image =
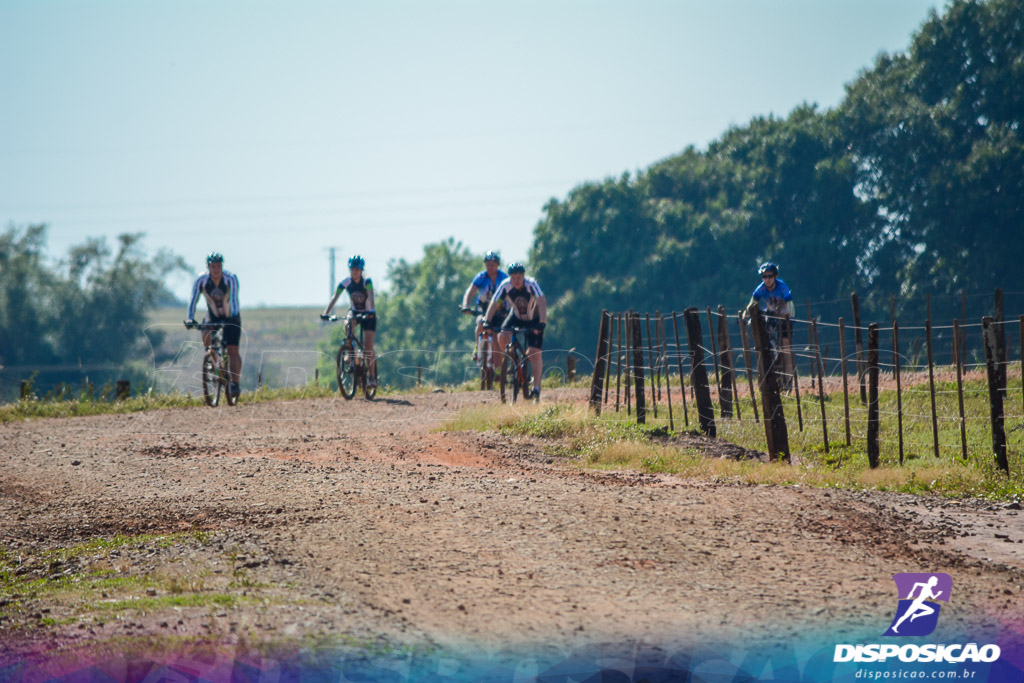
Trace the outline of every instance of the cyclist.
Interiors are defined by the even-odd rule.
[[[464,294],[461,307],[464,311],[473,308],[477,314],[474,341],[480,337],[483,325],[483,315],[492,296],[501,282],[507,278],[507,274],[499,269],[500,257],[497,251],[488,251],[484,257],[485,269],[476,275]],[[496,340],[492,339],[492,359],[497,357],[498,348]],[[480,360],[477,356],[476,344],[474,344],[474,360],[479,364]],[[470,306],[470,301],[476,296],[475,307]]]
[[[791,378],[793,377],[793,354],[790,334],[791,328],[790,320],[795,314],[795,307],[791,290],[784,281],[778,278],[779,266],[773,262],[765,262],[757,269],[762,281],[755,289],[747,306],[748,311],[758,306],[767,315],[769,327],[778,327],[778,335],[785,373]]]
[[[369,365],[368,385],[372,387],[377,386],[376,364],[374,350],[374,342],[376,326],[374,293],[372,279],[364,277],[363,271],[365,264],[364,258],[357,254],[349,258],[348,263],[351,275],[339,283],[335,293],[321,317],[323,320],[328,318],[342,292],[348,292],[350,308],[346,317],[346,334],[350,334],[352,322],[358,322],[362,327],[364,349]],[[355,313],[364,314],[360,320],[355,318]]]
[[[208,272],[199,276],[194,284],[186,322],[191,325],[196,324],[194,318],[196,305],[201,294],[206,298],[207,314],[202,323],[224,323],[223,336],[229,358],[230,388],[232,394],[236,396],[240,393],[239,384],[242,361],[239,351],[241,324],[238,292],[239,288],[237,276],[223,269],[224,256],[217,252],[211,252],[206,259]],[[210,347],[210,330],[202,330],[203,346]]]
[[[514,261],[508,267],[508,277],[499,284],[484,316],[485,323],[490,324],[495,315],[507,304],[511,310],[501,324],[498,339],[499,348],[504,348],[510,340],[511,333],[507,332],[507,328],[516,327],[530,328],[526,333],[527,356],[530,360],[534,384],[534,397],[539,401],[540,393],[540,384],[543,371],[541,353],[543,341],[543,331],[546,325],[546,299],[538,283],[534,278],[525,276],[525,266]]]

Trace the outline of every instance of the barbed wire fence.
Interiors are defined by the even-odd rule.
[[[598,413],[613,412],[643,425],[650,417],[668,420],[669,429],[696,429],[709,436],[733,437],[751,431],[751,424],[762,425],[768,458],[788,460],[791,451],[822,451],[840,461],[850,453],[864,452],[872,467],[925,456],[964,461],[983,454],[1008,474],[1007,423],[1013,432],[1024,430],[1024,314],[1011,321],[1003,318],[1002,291],[996,290],[994,313],[972,323],[956,317],[950,324],[933,325],[930,314],[923,324],[899,325],[892,305],[892,319],[885,324],[860,322],[857,295],[851,295],[852,324],[841,316],[833,323],[814,315],[808,302],[806,316],[789,320],[788,339],[773,351],[766,318],[758,311],[729,313],[722,307],[668,312],[602,312],[589,404]]]

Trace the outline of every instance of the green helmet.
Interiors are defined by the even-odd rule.
[[[223,263],[224,259],[223,255],[221,253],[214,251],[209,254],[206,259],[207,266],[215,262],[219,263]]]
[[[356,268],[363,269],[365,265],[365,260],[359,255],[354,255],[349,258],[348,263],[349,268]]]

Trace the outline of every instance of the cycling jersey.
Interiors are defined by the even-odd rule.
[[[224,269],[220,283],[215,283],[209,273],[201,274],[194,283],[192,295],[187,317],[190,321],[194,319],[196,305],[201,294],[205,297],[209,315],[215,318],[226,318],[239,315],[240,311],[238,295],[238,277]]]
[[[791,302],[793,298],[792,293],[784,281],[776,277],[775,280],[775,286],[770,292],[763,282],[755,289],[752,295],[752,299],[756,300],[763,311],[770,315],[781,316],[787,316],[789,313],[789,307],[788,302]]]
[[[501,283],[509,276],[499,269],[496,273],[495,280],[492,282],[485,269],[473,278],[472,285],[476,287],[478,291],[476,302],[485,310],[493,294]]]
[[[338,295],[344,289],[349,295],[352,309],[361,312],[374,312],[374,300],[372,279],[364,277],[357,284],[350,276],[339,283],[337,290]]]
[[[504,279],[499,285],[494,296],[500,302],[504,302],[510,305],[511,314],[522,320],[530,320],[538,316],[537,301],[543,294],[537,281],[531,277],[524,277],[523,288],[517,289],[512,286],[511,278]]]

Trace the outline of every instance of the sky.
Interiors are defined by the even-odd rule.
[[[0,220],[5,228],[46,222],[53,261],[87,238],[143,231],[148,253],[164,247],[184,257],[195,272],[172,279],[169,285],[184,300],[209,251],[223,252],[226,269],[239,275],[242,310],[249,306],[326,305],[331,289],[327,248],[337,248],[336,280],[344,276],[348,255],[359,253],[380,288],[390,259],[419,260],[424,245],[453,237],[475,253],[498,249],[505,261],[526,260],[534,229],[549,198],[562,199],[577,184],[635,172],[691,146],[700,148],[755,116],[784,116],[803,103],[836,107],[849,83],[882,52],[905,51],[912,34],[940,3],[927,0],[680,0],[352,1],[166,0],[145,1],[0,0]]]

